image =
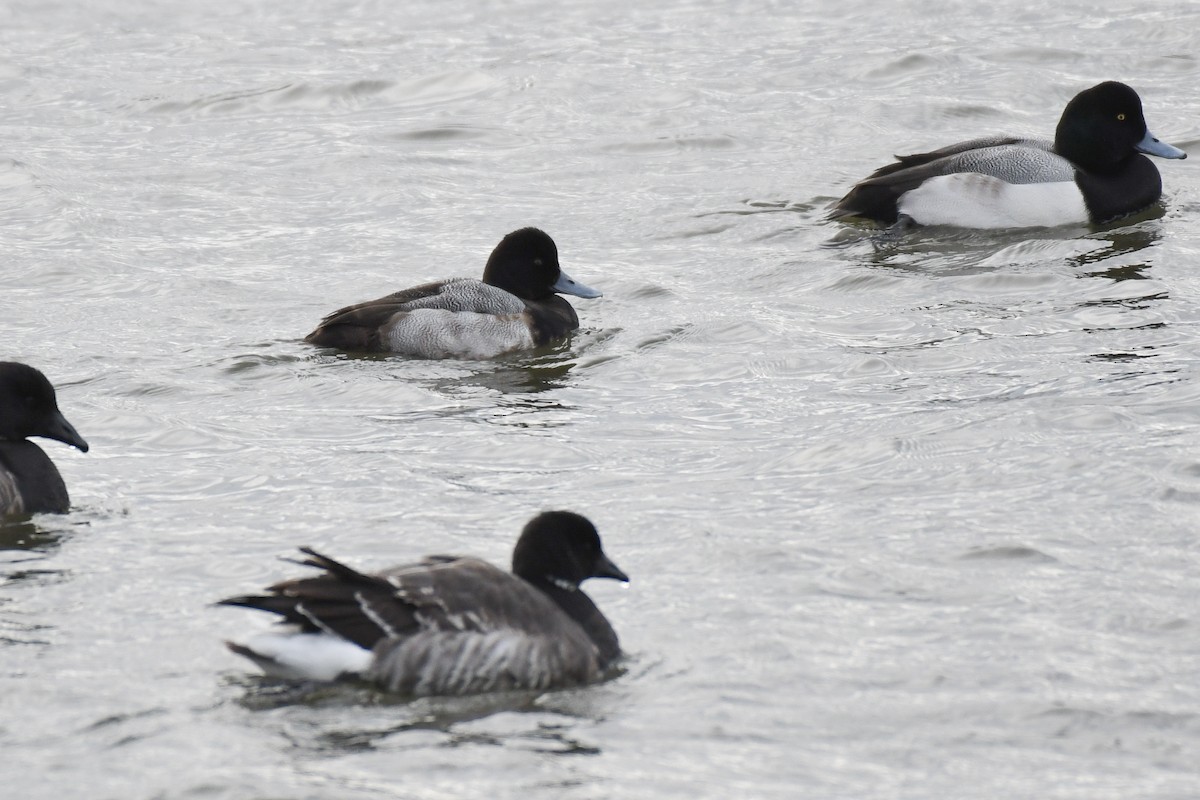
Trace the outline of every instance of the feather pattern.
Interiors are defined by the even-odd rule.
[[[536,344],[528,314],[499,315],[488,313],[468,313],[429,309],[395,313],[381,328],[380,342],[384,350],[407,355],[428,358],[464,358],[483,359],[534,348]]]
[[[371,574],[363,573],[311,549],[301,548],[307,557],[298,563],[322,570],[322,574],[276,583],[265,595],[233,597],[221,603],[273,612],[297,628],[297,637],[333,637],[371,652],[371,660],[357,673],[389,690],[411,695],[464,694],[517,688],[540,689],[581,684],[598,679],[621,651],[610,624],[577,585],[588,577],[626,578],[604,555],[590,521],[569,512],[547,512],[527,524],[514,557],[514,573],[506,572],[478,558],[454,556],[430,556],[418,562]],[[268,645],[276,652],[289,652],[289,662],[272,670],[271,655],[251,642],[230,647],[274,674],[293,678],[301,670],[291,652],[274,640]],[[313,669],[312,676],[328,679],[330,670],[324,666]]]
[[[556,291],[594,298],[599,293],[570,279],[561,270],[553,240],[542,231],[530,228],[509,233],[493,251],[481,280],[457,278],[423,284],[370,301],[349,306],[329,314],[305,340],[309,343],[349,350],[387,352],[426,358],[487,358],[542,346],[566,336],[580,324],[573,308]]]
[[[923,224],[953,224],[965,227],[1000,227],[1087,221],[1087,211],[1074,184],[1075,169],[1070,162],[1053,152],[1051,141],[997,136],[971,140],[927,153],[897,156],[897,162],[881,168],[855,186],[839,204],[833,216],[863,215],[895,220],[898,214],[905,214]],[[1035,203],[1032,209],[1027,200],[1044,195],[1032,191],[1006,192],[1008,186],[1066,184],[1068,201],[1079,196],[1079,202],[1068,202],[1068,211],[1040,217],[1041,208]],[[1052,189],[1046,196],[1056,199]]]
[[[1103,222],[1143,209],[1161,197],[1161,180],[1156,169],[1142,153],[1168,158],[1186,158],[1186,153],[1153,137],[1147,129],[1139,96],[1129,86],[1107,81],[1077,94],[1065,107],[1053,140],[997,136],[972,139],[932,151],[896,157],[896,162],[880,168],[854,186],[831,210],[832,218],[861,217],[887,223],[947,224],[973,228],[1042,227],[1074,223]]]
[[[24,505],[23,498],[14,476],[4,467],[0,465],[0,516],[11,515],[19,515],[24,513]]]
[[[962,143],[929,153],[898,157],[899,162],[905,165],[903,169],[885,174],[901,176],[930,176],[960,173],[976,173],[991,176],[1012,184],[1046,183],[1070,181],[1074,178],[1075,168],[1069,161],[1053,152],[1053,143],[1047,140],[992,137]]]

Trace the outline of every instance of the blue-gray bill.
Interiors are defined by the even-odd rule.
[[[552,288],[554,292],[562,294],[567,294],[587,299],[597,298],[602,296],[602,292],[587,286],[573,279],[566,272],[560,272],[559,278]]]
[[[1171,159],[1187,159],[1187,153],[1181,149],[1159,140],[1148,130],[1143,139],[1134,145],[1134,149],[1145,154]]]

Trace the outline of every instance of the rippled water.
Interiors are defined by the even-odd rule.
[[[890,156],[996,131],[1048,135],[1072,94],[1103,79],[1124,79],[1141,92],[1152,131],[1195,154],[1200,140],[1194,7],[1173,3],[1097,16],[1095,4],[730,4],[515,3],[502,11],[465,2],[103,3],[11,4],[0,11],[3,356],[37,364],[57,383],[63,410],[93,447],[87,455],[47,442],[73,493],[74,511],[0,526],[0,770],[13,797],[441,798],[446,797],[1187,797],[1195,794],[1200,747],[1196,530],[1200,521],[1200,186],[1194,161],[1157,162],[1167,191],[1162,207],[1110,228],[977,233],[926,230],[878,247],[860,229],[823,221],[825,205]],[[601,686],[544,695],[402,702],[358,688],[301,689],[263,682],[220,645],[267,622],[211,602],[297,572],[278,558],[307,543],[368,568],[432,552],[471,552],[503,562],[524,519],[549,506],[590,515],[633,584],[590,588],[631,654],[625,675]],[[606,296],[576,304],[584,330],[553,352],[486,363],[335,357],[298,341],[330,309],[433,278],[476,274],[502,234],[532,223],[556,237],[566,270]]]

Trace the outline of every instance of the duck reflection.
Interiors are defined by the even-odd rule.
[[[228,683],[242,686],[244,693],[235,703],[250,711],[263,712],[298,706],[320,708],[324,713],[303,719],[293,716],[284,735],[296,747],[323,754],[341,754],[370,751],[386,746],[396,737],[404,737],[414,746],[459,747],[478,745],[515,747],[554,755],[600,754],[600,748],[579,738],[577,723],[599,720],[611,710],[602,699],[578,702],[579,691],[565,690],[554,692],[518,691],[459,697],[407,698],[385,692],[365,683],[344,682],[336,684],[297,683],[260,676],[239,676]],[[275,717],[268,715],[260,719],[270,726]]]
[[[507,395],[520,394],[536,394],[565,387],[567,383],[567,376],[576,365],[574,361],[561,361],[557,357],[528,362],[499,363],[494,369],[481,371],[452,381],[442,380],[435,382],[434,387],[439,390],[451,388],[451,384],[459,386],[478,386]],[[544,407],[544,403],[530,403],[531,407]]]
[[[1150,277],[1146,273],[1153,265],[1147,261],[1131,263],[1109,264],[1114,260],[1149,249],[1161,239],[1161,229],[1156,225],[1127,225],[1099,232],[1089,237],[1094,241],[1107,242],[1109,246],[1078,254],[1070,259],[1070,263],[1085,270],[1080,277],[1104,277],[1115,281],[1146,280]],[[1162,216],[1163,210],[1159,206],[1156,218]],[[1093,269],[1094,265],[1101,265],[1104,269]]]
[[[45,553],[57,549],[67,532],[63,529],[42,527],[28,516],[22,517],[18,516],[0,519],[0,551],[21,551]]]

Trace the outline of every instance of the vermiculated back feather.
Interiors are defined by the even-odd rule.
[[[831,217],[859,216],[891,223],[897,220],[899,198],[934,177],[963,173],[974,173],[991,176],[1011,184],[1024,184],[1072,181],[1076,172],[1070,162],[1055,154],[1050,141],[1000,136],[994,136],[963,142],[927,153],[897,156],[897,162],[882,167],[860,182],[836,204]]]
[[[525,302],[506,291],[473,279],[458,278],[421,285],[373,300],[345,307],[325,317],[317,328],[304,340],[316,345],[368,352],[386,350],[407,351],[403,343],[393,342],[395,331],[408,313],[420,310],[444,311],[451,314],[518,315],[526,310]],[[419,350],[423,344],[414,340],[412,348]]]
[[[895,155],[895,163],[884,165],[873,172],[868,179],[881,177],[905,169],[918,166],[973,150],[1006,145],[1017,144],[1023,141],[1032,141],[1004,135],[986,136],[953,144],[929,152],[904,155]]]

